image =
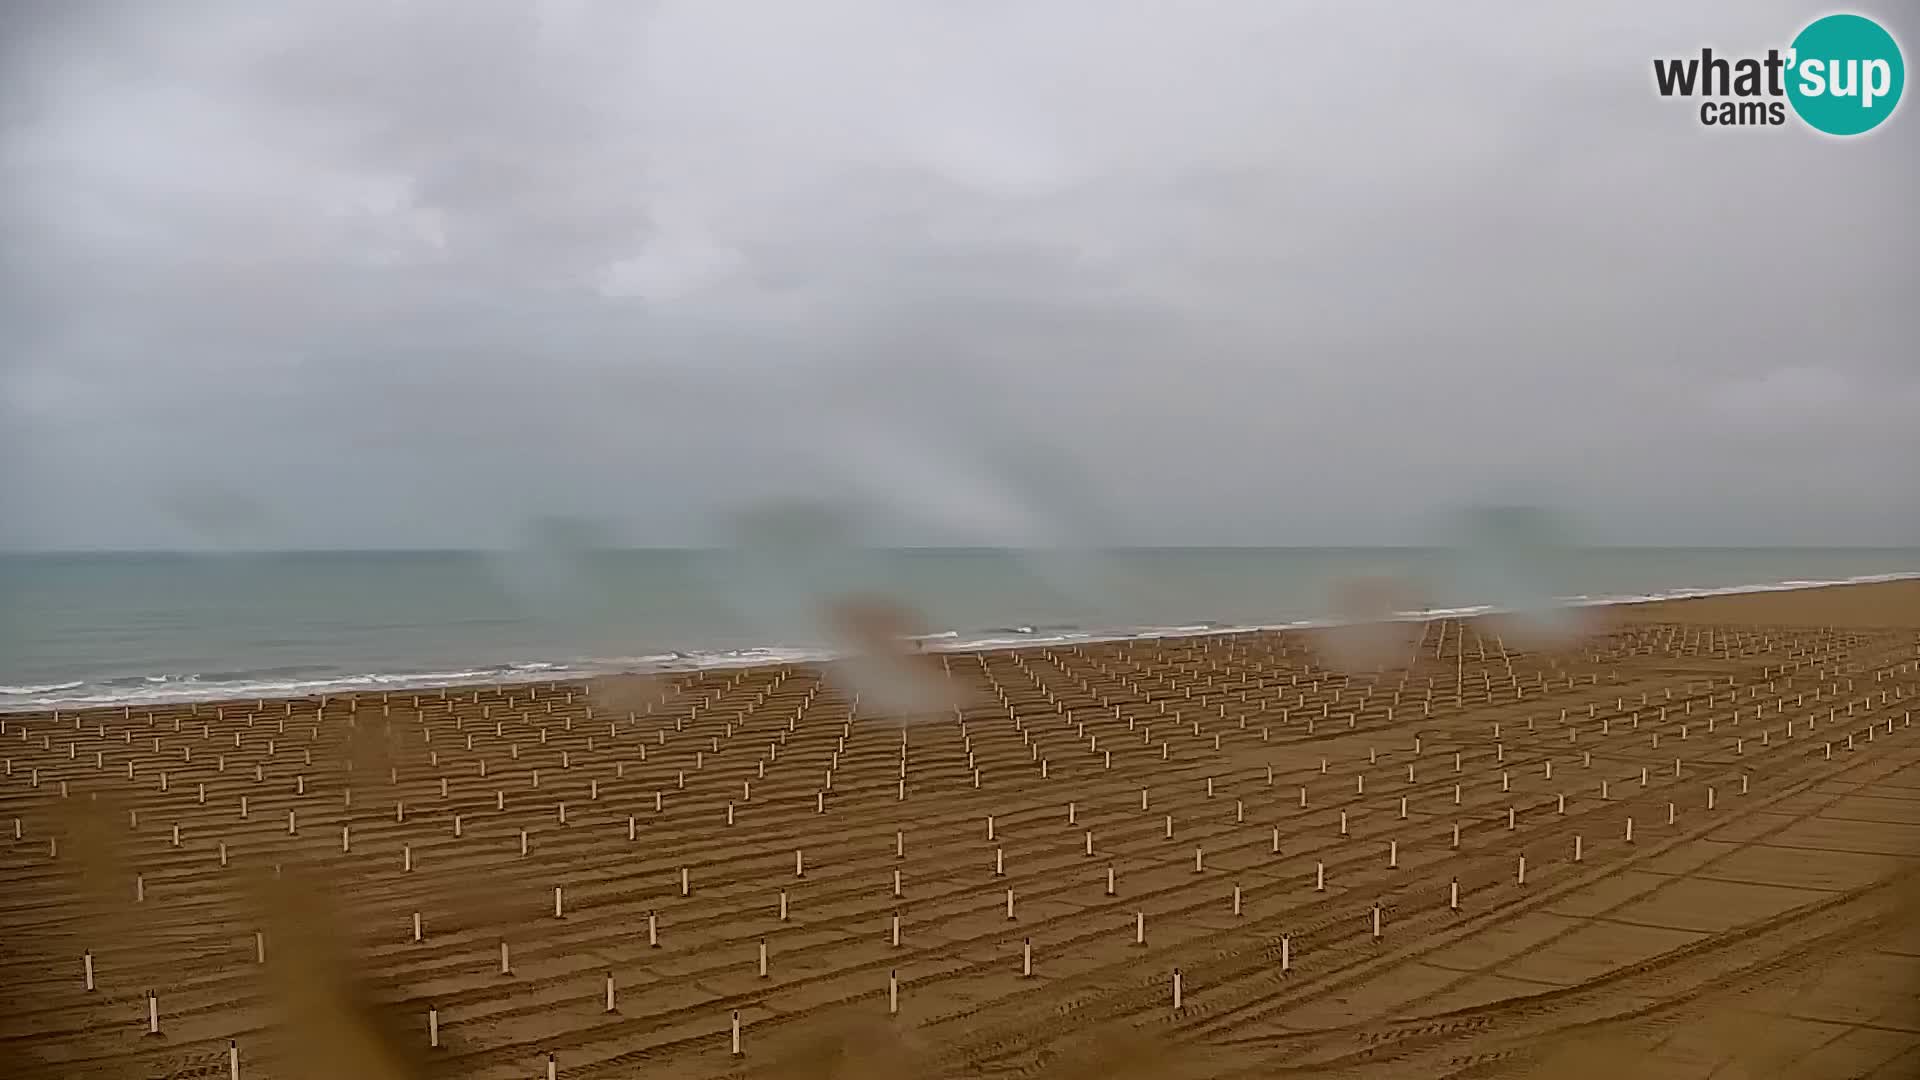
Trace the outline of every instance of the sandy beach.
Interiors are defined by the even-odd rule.
[[[1600,611],[1580,639],[1521,649],[1498,622],[1445,620],[1409,627],[1407,662],[1382,671],[1330,671],[1309,636],[1289,631],[918,657],[912,671],[956,704],[909,723],[855,709],[834,675],[803,664],[567,683],[10,714],[1,729],[0,1072],[21,1077],[889,1077],[1427,1077],[1890,1078],[1920,1075],[1920,741],[1920,581],[1621,605]]]

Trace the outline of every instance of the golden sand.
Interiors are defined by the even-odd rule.
[[[850,713],[846,694],[805,665],[551,685],[5,716],[0,784],[0,1075],[30,1077],[270,1077],[539,1077],[649,1076],[1440,1077],[1903,1077],[1920,1075],[1919,732],[1920,582],[1621,606],[1557,651],[1521,651],[1485,622],[1436,621],[1418,630],[1416,662],[1391,672],[1330,672],[1299,634],[1270,633],[958,655],[928,665],[960,708],[913,723]]]

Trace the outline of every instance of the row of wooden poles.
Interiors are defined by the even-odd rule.
[[[739,1010],[731,1010],[729,1027],[730,1053],[736,1057],[744,1054]],[[1179,967],[1171,970],[1170,985],[1171,1006],[1176,1012],[1184,1008],[1184,977]],[[149,991],[146,997],[148,1035],[157,1036],[161,1033],[157,992]],[[898,1015],[900,995],[898,971],[889,971],[887,993],[889,1015]],[[429,1047],[441,1048],[439,1009],[430,1006],[427,1013]],[[1368,916],[1371,937],[1375,940],[1383,938],[1383,913],[1380,904],[1371,906]],[[614,975],[607,973],[604,984],[604,1010],[608,1013],[616,1012],[616,991]],[[1284,973],[1291,970],[1292,951],[1290,934],[1280,938],[1279,970]],[[1022,943],[1021,977],[1033,977],[1032,943],[1029,937]],[[237,1042],[230,1039],[228,1057],[231,1080],[240,1080]],[[767,947],[761,942],[759,975],[767,976]],[[1136,913],[1136,941],[1143,943],[1144,914]],[[547,1076],[554,1078],[557,1066],[555,1055],[548,1053],[547,1058]],[[87,959],[88,989],[92,989],[92,961],[89,953]],[[506,968],[506,946],[502,944],[503,972]],[[1457,881],[1453,885],[1454,905],[1457,910]]]
[[[161,1033],[158,992],[149,990],[146,995],[147,1035],[158,1037]],[[730,1020],[730,1053],[736,1056],[743,1055],[742,1031],[739,1010],[732,1010]],[[1171,974],[1171,1004],[1176,1012],[1184,1007],[1184,982],[1181,968],[1174,967]],[[430,1005],[426,1014],[429,1046],[436,1049],[441,1047],[439,1009]],[[898,973],[896,969],[889,972],[887,994],[889,1015],[898,1015],[900,992]],[[604,980],[604,1012],[617,1012],[615,977],[609,972]],[[1376,941],[1383,936],[1382,907],[1376,903],[1368,913],[1371,935]],[[1033,977],[1032,943],[1029,937],[1022,943],[1021,977]],[[238,1040],[230,1040],[228,1051],[230,1080],[240,1080]],[[1283,973],[1291,970],[1291,936],[1281,936],[1279,968]],[[766,944],[760,944],[759,974],[764,977],[768,974]],[[87,989],[93,990],[92,955],[88,953],[85,960]],[[1136,941],[1143,943],[1144,916],[1136,912]],[[556,1059],[550,1052],[547,1056],[547,1076],[555,1077]],[[502,943],[502,970],[506,971],[506,946]]]
[[[83,954],[84,989],[95,990],[95,960],[90,950]],[[649,947],[659,947],[658,913],[648,912],[647,925]],[[420,912],[411,916],[411,937],[414,942],[425,941],[424,926]],[[553,917],[565,917],[563,886],[553,887]],[[511,974],[509,946],[504,940],[500,944],[500,974]],[[265,964],[266,948],[264,934],[255,933],[255,963]],[[1576,834],[1572,841],[1572,862],[1584,861],[1584,837]],[[1515,883],[1526,883],[1527,859],[1523,853],[1516,858]],[[1314,891],[1326,890],[1325,862],[1316,862]],[[1398,866],[1398,840],[1388,840],[1387,861],[1390,869]],[[1449,884],[1449,908],[1459,910],[1459,888],[1457,878]],[[1144,944],[1144,913],[1135,913],[1135,943]],[[1010,886],[1006,891],[1007,919],[1015,918],[1016,891]],[[691,894],[691,877],[684,867],[679,872],[680,895]],[[900,919],[897,913],[892,917],[890,939],[895,948],[900,945]],[[1237,882],[1232,889],[1233,914],[1241,914],[1243,892]],[[779,891],[779,913],[783,923],[789,916],[788,893],[783,889]],[[1622,838],[1629,844],[1634,841],[1634,818],[1625,819]],[[145,901],[144,876],[135,875],[135,901]],[[759,975],[767,975],[767,944],[760,942]],[[1204,850],[1196,846],[1194,854],[1195,873],[1204,871]],[[1115,873],[1110,865],[1106,877],[1106,895],[1115,895]],[[795,876],[804,876],[803,851],[795,849]],[[1706,810],[1715,809],[1715,790],[1710,786],[1706,792]],[[901,877],[896,870],[892,883],[893,895],[901,896]],[[904,833],[896,833],[896,855],[904,855]],[[995,817],[986,817],[987,837],[994,838]],[[1677,819],[1677,805],[1669,802],[1668,825]],[[1000,853],[996,848],[995,874],[1005,872]],[[1023,974],[1030,973],[1030,940],[1023,963]],[[158,1024],[150,993],[150,1026]],[[1740,794],[1747,793],[1747,776],[1740,775]],[[609,974],[607,986],[608,1002],[612,1001],[613,985]],[[1460,843],[1457,823],[1452,836],[1453,847]],[[1827,743],[1822,756],[1830,758],[1833,743]],[[1507,827],[1514,828],[1514,815],[1510,807]],[[1891,717],[1885,723],[1889,735],[1895,728]],[[1853,735],[1848,735],[1845,748],[1854,749]],[[1907,726],[1911,723],[1910,711],[1902,717]],[[1276,827],[1275,846],[1278,850],[1278,831]],[[1377,933],[1378,908],[1374,913]]]
[[[147,1033],[160,1034],[158,994],[150,990],[147,995]],[[91,992],[95,987],[94,957],[89,951],[83,957],[85,988]],[[1173,1007],[1181,1008],[1183,990],[1181,974],[1177,968],[1172,973],[1171,990]],[[1369,912],[1370,932],[1376,940],[1382,935],[1382,911],[1376,903]],[[889,1013],[898,1012],[898,973],[889,973]],[[1032,976],[1032,946],[1029,938],[1022,946],[1021,976]],[[438,1008],[429,1008],[429,1043],[439,1046]],[[738,1011],[733,1012],[731,1031],[732,1053],[741,1054]],[[614,1011],[615,989],[613,975],[606,975],[605,1002],[608,1013]],[[229,1041],[229,1073],[237,1079],[239,1071],[237,1042]],[[1145,914],[1136,911],[1134,925],[1136,944],[1144,944]],[[1281,938],[1281,970],[1289,970],[1291,957],[1290,938]],[[1449,884],[1449,909],[1459,911],[1459,890],[1457,878]],[[769,973],[765,941],[760,942],[758,969],[763,978]],[[1516,882],[1525,884],[1527,859],[1521,854],[1516,863]],[[255,934],[256,963],[265,963],[264,935]],[[508,945],[500,943],[501,973],[510,973]],[[563,916],[561,888],[554,887],[554,916]],[[649,945],[658,946],[657,923],[649,914]],[[413,940],[423,940],[420,918],[417,912],[413,918]],[[1316,867],[1316,890],[1324,889],[1324,863]],[[1574,837],[1573,861],[1582,860],[1582,839]],[[893,944],[899,945],[899,919],[894,915],[892,931]],[[1007,897],[1008,917],[1013,917],[1014,892],[1009,888]],[[681,871],[681,894],[689,892],[686,870]],[[1236,915],[1240,907],[1240,889],[1236,884],[1233,898]],[[1629,818],[1625,825],[1625,839],[1631,843],[1633,824]],[[1389,865],[1395,861],[1397,843],[1389,843]],[[796,875],[803,873],[800,852],[796,850]],[[142,883],[136,882],[136,899],[144,899]],[[1846,736],[1846,750],[1854,749],[1853,735]],[[1195,849],[1196,870],[1200,869],[1201,851]],[[988,838],[993,836],[993,819],[988,817]],[[1831,758],[1832,743],[1826,744],[1824,756]],[[1709,788],[1707,808],[1713,808],[1713,794]],[[1674,808],[1669,804],[1669,823],[1673,820]],[[786,908],[784,890],[781,897],[784,916]],[[1890,719],[1887,723],[1889,734],[1894,726]],[[1112,892],[1111,871],[1107,888]],[[1910,725],[1910,713],[1902,719]],[[343,848],[348,843],[343,831]]]
[[[149,1036],[161,1034],[158,992],[149,990],[146,996],[146,1023]],[[1176,1010],[1183,1009],[1184,985],[1180,968],[1173,968],[1170,983],[1171,1005]],[[1383,908],[1376,902],[1367,913],[1370,936],[1377,941],[1384,935]],[[429,1046],[441,1047],[439,1009],[429,1006],[427,1020]],[[899,1012],[899,983],[897,969],[888,973],[888,1013],[893,1016]],[[733,1055],[743,1054],[739,1012],[732,1011],[730,1023],[730,1050]],[[616,1012],[616,983],[611,971],[604,976],[604,1011]],[[1033,977],[1033,948],[1031,938],[1023,940],[1021,955],[1021,977]],[[93,953],[83,953],[84,988],[91,992],[97,988]],[[1291,935],[1280,937],[1279,970],[1291,971],[1292,955]],[[769,951],[764,939],[758,945],[757,974],[763,978],[769,975]],[[230,1041],[227,1053],[231,1080],[240,1078],[237,1041]],[[1135,912],[1133,923],[1134,944],[1145,945],[1145,912]],[[503,941],[499,944],[500,974],[511,974],[510,946]],[[1458,878],[1449,881],[1448,908],[1455,911],[1461,910]],[[655,913],[648,913],[649,946],[658,947],[658,927]],[[1527,868],[1526,856],[1519,855],[1516,862],[1515,883],[1525,885]],[[265,935],[255,933],[255,963],[265,963]],[[892,916],[890,938],[895,948],[901,944],[899,915]],[[564,915],[562,889],[554,887],[554,913],[556,918]],[[1577,835],[1573,838],[1573,862],[1583,861],[1583,838]],[[1325,889],[1324,863],[1317,863],[1314,888],[1319,892]],[[420,915],[414,913],[412,927],[414,941],[424,940]],[[1241,888],[1236,883],[1231,896],[1235,915],[1241,912]],[[1007,891],[1007,917],[1013,918],[1015,895],[1011,887]],[[1633,840],[1633,823],[1630,817],[1625,824],[1625,841]],[[1395,862],[1397,842],[1389,842],[1389,863]],[[786,892],[781,890],[781,917],[787,916]],[[548,1055],[548,1076],[554,1076],[555,1058]],[[1110,870],[1107,887],[1111,896],[1113,885]],[[1196,868],[1202,856],[1196,848]],[[1910,726],[1910,714],[1903,718]],[[1712,809],[1711,793],[1707,808]],[[1670,804],[1669,821],[1674,815]]]

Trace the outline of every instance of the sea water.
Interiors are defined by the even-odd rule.
[[[669,669],[823,657],[835,648],[818,604],[846,589],[886,596],[917,615],[928,647],[960,648],[1294,624],[1335,613],[1334,587],[1355,577],[1388,574],[1418,582],[1423,610],[1469,612],[1510,600],[1498,566],[1464,566],[1453,551],[1416,548],[1179,548],[1071,554],[941,549],[868,551],[846,560],[832,581],[809,566],[743,565],[733,551],[641,550],[539,555],[428,551],[211,554],[0,554],[0,709],[193,698],[267,696],[476,681],[560,678],[608,671]],[[1564,552],[1550,568],[1530,567],[1532,592],[1579,602],[1616,601],[1920,573],[1920,549],[1735,549],[1611,548]]]

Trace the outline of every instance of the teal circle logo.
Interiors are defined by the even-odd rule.
[[[1787,95],[1794,110],[1810,127],[1829,135],[1850,136],[1868,132],[1883,122],[1897,107],[1904,85],[1904,63],[1898,44],[1886,30],[1871,19],[1851,14],[1835,14],[1818,19],[1801,30],[1791,44]]]

